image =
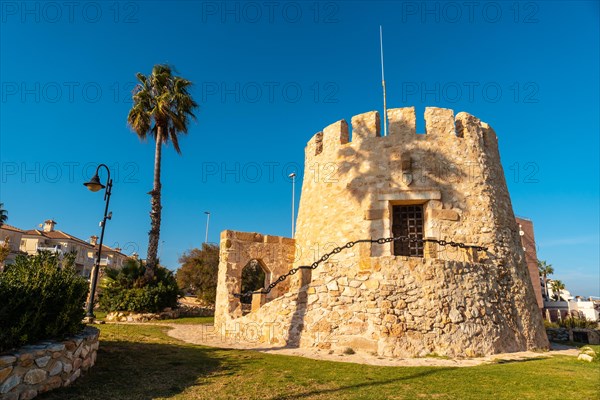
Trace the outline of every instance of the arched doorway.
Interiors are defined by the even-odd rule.
[[[241,293],[245,293],[249,291],[254,291],[262,289],[266,287],[268,283],[269,273],[267,269],[259,259],[252,259],[246,264],[242,270],[241,283]],[[243,314],[246,308],[249,313],[249,307],[243,305],[251,305],[252,301],[252,295],[247,296],[241,296],[240,300],[242,304]]]

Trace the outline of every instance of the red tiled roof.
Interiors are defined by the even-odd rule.
[[[29,230],[23,232],[24,235],[40,236],[51,239],[59,240],[64,239],[76,241],[80,244],[92,247],[92,245],[88,242],[66,233],[62,231],[58,231],[58,230],[46,232],[47,231],[42,231],[35,229]]]
[[[2,224],[0,227],[0,228],[17,232],[22,232],[24,231],[20,229],[10,225],[6,224]]]

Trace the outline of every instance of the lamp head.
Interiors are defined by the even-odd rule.
[[[289,175],[290,178],[294,178],[296,175],[296,173],[294,172],[290,174]]]
[[[89,182],[84,183],[84,184],[90,191],[95,192],[96,192],[106,187],[100,182],[100,180],[98,174],[95,174],[90,180]]]

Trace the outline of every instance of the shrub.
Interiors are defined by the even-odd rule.
[[[580,317],[568,317],[559,321],[558,324],[560,327],[567,328],[581,328],[598,329],[598,323],[594,321],[589,320],[584,317],[578,318]]]
[[[101,283],[101,292],[99,296],[100,307],[106,311],[159,312],[168,307],[176,307],[180,292],[172,272],[163,267],[156,268],[152,280],[148,283],[144,278],[145,266],[141,260],[129,259],[120,270],[107,268]]]
[[[37,255],[18,256],[14,265],[7,266],[4,272],[0,274],[0,352],[40,340],[57,339],[80,332],[83,327],[84,308],[88,291],[88,282],[75,271],[68,260],[62,260],[55,254],[43,252]]]

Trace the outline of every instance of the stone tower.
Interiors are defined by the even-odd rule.
[[[295,240],[230,231],[223,231],[215,323],[229,331],[252,323],[260,332],[258,340],[294,346],[362,351],[393,357],[422,356],[433,353],[450,356],[472,356],[549,347],[529,277],[498,150],[496,135],[489,125],[464,112],[455,115],[451,109],[427,108],[425,112],[426,134],[416,134],[416,111],[412,108],[388,109],[389,135],[381,138],[379,113],[370,112],[352,117],[350,139],[349,125],[343,120],[330,125],[312,137],[305,150],[305,167]],[[272,283],[293,266],[309,265],[334,248],[359,239],[392,237],[401,235],[485,247],[486,251],[433,243],[360,243],[333,256],[312,271],[304,270],[292,276],[286,290],[262,299],[250,314],[241,317],[238,299],[232,295],[240,290],[241,265],[251,257],[249,250],[270,255],[271,260],[260,258]]]

